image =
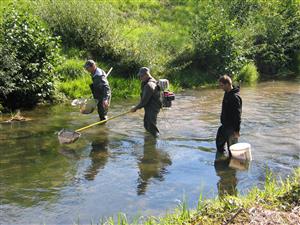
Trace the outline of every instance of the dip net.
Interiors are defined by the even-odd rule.
[[[78,138],[79,140],[79,138],[81,134],[77,132],[64,129],[63,128],[60,132],[59,130],[58,137],[60,144],[67,144],[74,143]]]

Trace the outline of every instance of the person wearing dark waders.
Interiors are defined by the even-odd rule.
[[[90,84],[90,86],[93,96],[97,103],[97,107],[100,120],[105,120],[107,119],[107,115],[108,109],[110,103],[111,93],[110,87],[108,81],[106,77],[106,73],[101,69],[97,67],[95,62],[92,60],[87,60],[84,66],[87,71],[91,74],[92,80],[92,84]]]
[[[145,112],[144,117],[144,126],[147,131],[151,133],[154,137],[158,137],[159,135],[159,131],[157,127],[156,128],[157,121],[157,117],[162,105],[160,98],[160,89],[158,85],[156,80],[151,76],[149,68],[145,67],[143,67],[139,69],[138,75],[141,81],[141,99],[138,105],[137,105],[131,109],[131,112],[135,112],[139,109],[144,108]]]
[[[231,154],[229,147],[233,144],[237,143],[240,135],[240,129],[242,109],[242,100],[239,94],[239,87],[233,87],[231,78],[226,75],[219,77],[219,83],[220,87],[225,91],[222,103],[221,122],[222,125],[219,127],[216,138],[216,142],[217,152],[216,159],[225,154],[225,144],[227,144],[227,147],[230,158]]]

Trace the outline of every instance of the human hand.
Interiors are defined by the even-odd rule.
[[[137,109],[133,106],[130,111],[131,112],[136,112]]]
[[[234,138],[239,138],[240,137],[240,133],[238,132],[234,132],[233,135]]]
[[[109,105],[109,104],[108,100],[103,100],[102,104],[104,109],[107,109]]]

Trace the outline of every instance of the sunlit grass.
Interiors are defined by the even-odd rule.
[[[70,79],[65,81],[58,82],[57,87],[59,92],[64,93],[67,97],[72,99],[79,98],[87,98],[92,97],[91,91],[89,86],[92,82],[91,77],[87,74],[83,74],[78,77],[74,79]],[[110,77],[108,78],[111,89],[113,99],[130,98],[139,96],[140,90],[140,84],[139,80],[135,79],[130,79],[115,77]]]

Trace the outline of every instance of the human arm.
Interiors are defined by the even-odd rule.
[[[234,130],[235,136],[237,136],[238,138],[239,134],[241,121],[242,107],[242,100],[240,96],[236,95],[231,99],[232,117],[232,125]]]
[[[142,96],[140,101],[139,104],[132,108],[131,112],[135,112],[135,111],[144,107],[147,105],[154,92],[154,87],[148,83],[144,86]]]

